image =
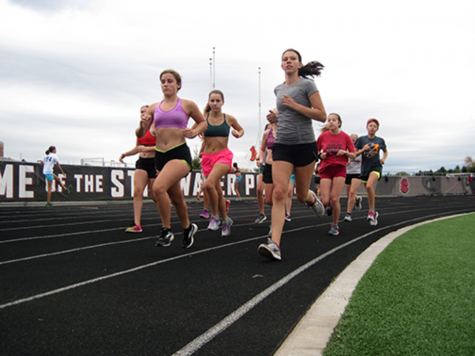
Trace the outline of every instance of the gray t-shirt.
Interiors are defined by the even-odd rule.
[[[297,103],[310,108],[312,107],[309,98],[312,94],[318,91],[316,85],[312,80],[301,77],[297,83],[291,86],[285,86],[285,83],[278,85],[274,90],[276,97],[278,113],[277,132],[275,139],[275,143],[282,144],[303,144],[316,142],[314,131],[311,119],[302,114],[295,111],[282,104],[282,99],[284,95],[288,95]]]

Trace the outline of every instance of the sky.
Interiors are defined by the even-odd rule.
[[[377,135],[385,139],[389,155],[384,168],[385,173],[408,172],[462,166],[466,156],[475,156],[475,112],[473,108],[475,75],[475,1],[418,0],[384,1],[379,0],[339,1],[302,0],[298,2],[190,0],[161,1],[143,0],[0,0],[0,139],[4,144],[4,157],[35,162],[41,159],[49,145],[56,145],[61,164],[79,164],[83,159],[115,165],[121,153],[135,147],[135,129],[138,125],[140,106],[161,101],[162,97],[158,76],[163,69],[176,69],[184,79],[179,97],[193,101],[203,109],[213,82],[209,58],[214,58],[214,86],[225,93],[223,111],[236,117],[246,132],[240,140],[230,136],[229,146],[241,168],[254,168],[255,164],[245,159],[250,147],[260,140],[268,111],[276,106],[273,88],[284,81],[284,73],[280,66],[282,53],[289,47],[301,52],[303,63],[316,60],[325,65],[321,76],[315,80],[327,113],[339,113],[343,121],[342,130],[349,134],[366,135],[366,120],[377,117],[381,125]],[[192,153],[200,147],[200,140],[187,140]],[[136,155],[125,160],[130,167],[134,166]],[[322,124],[314,122],[313,126],[317,135]]]

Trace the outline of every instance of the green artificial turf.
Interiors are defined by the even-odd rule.
[[[324,352],[323,356],[343,355],[475,355],[475,214],[471,214],[428,224],[414,229],[397,238],[380,254],[361,280],[354,292],[349,303]]]

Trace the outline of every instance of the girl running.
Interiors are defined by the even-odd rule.
[[[140,108],[141,117],[140,126],[136,130],[136,134],[145,131],[145,134],[136,138],[136,147],[126,152],[121,154],[119,160],[122,164],[125,157],[134,155],[138,153],[139,157],[135,165],[133,201],[134,209],[134,224],[125,230],[126,232],[135,233],[139,233],[143,231],[141,227],[141,216],[143,204],[143,194],[147,185],[152,188],[158,173],[155,168],[154,160],[156,139],[154,135],[150,130],[152,124],[151,120],[145,120],[145,114],[150,105],[145,105]],[[152,199],[156,202],[153,192],[151,188]]]
[[[238,185],[239,183],[242,179],[242,174],[238,166],[237,162],[236,161],[233,165],[232,169],[232,173],[234,173],[236,177],[234,184],[234,188],[236,193],[238,197],[236,200],[236,201],[240,201],[241,199],[241,197],[238,189]]]
[[[273,177],[274,186],[272,216],[272,233],[267,242],[259,246],[258,251],[262,256],[272,259],[281,260],[280,244],[283,227],[285,220],[285,206],[290,176],[294,171],[297,199],[301,202],[306,202],[313,209],[317,216],[324,216],[323,206],[315,194],[308,189],[310,185],[313,171],[318,155],[312,120],[324,122],[326,118],[326,113],[319,93],[313,80],[307,79],[308,76],[318,76],[323,68],[319,62],[311,62],[303,66],[301,56],[296,50],[290,49],[283,52],[281,66],[285,73],[285,82],[277,86],[274,91],[276,95],[278,114],[271,110],[267,116],[269,123],[277,123],[278,135],[273,146]]]
[[[341,192],[345,183],[346,173],[346,165],[349,158],[356,158],[354,145],[349,135],[340,130],[342,122],[341,117],[337,114],[333,113],[328,116],[327,125],[322,129],[323,133],[318,137],[317,146],[320,153],[321,163],[320,171],[321,177],[321,192],[323,205],[326,206],[327,215],[333,215],[333,223],[329,232],[330,235],[339,235],[339,230],[338,221],[341,209],[340,204],[340,198]]]
[[[43,165],[43,173],[47,182],[47,198],[46,207],[53,207],[53,204],[51,203],[52,189],[52,185],[54,179],[62,188],[68,195],[71,191],[72,185],[66,187],[59,178],[53,171],[55,165],[61,170],[62,174],[66,177],[66,175],[63,170],[59,162],[58,158],[56,154],[56,146],[51,146],[45,151],[45,155],[40,163],[39,161],[40,166]]]
[[[204,118],[197,105],[192,101],[178,98],[177,94],[183,84],[179,72],[169,69],[163,71],[160,75],[161,88],[164,96],[163,101],[151,105],[146,112],[147,116],[153,117],[152,130],[155,130],[156,141],[155,148],[155,167],[159,173],[153,185],[153,193],[157,201],[157,205],[162,223],[162,229],[156,245],[164,247],[169,246],[174,238],[171,228],[171,213],[170,200],[171,200],[184,230],[183,247],[187,248],[191,247],[194,241],[194,235],[198,229],[196,224],[191,224],[188,217],[187,208],[179,181],[191,171],[192,159],[189,147],[186,143],[185,138],[193,138],[205,130],[207,126]],[[189,117],[193,118],[197,125],[194,129],[187,128]]]
[[[348,200],[347,211],[344,221],[352,221],[352,217],[351,214],[354,207],[358,210],[361,210],[362,206],[362,196],[357,196],[357,192],[361,184],[360,174],[361,172],[361,157],[358,157],[354,159],[349,159],[347,164],[346,171],[347,172],[345,181]],[[351,134],[350,136],[353,143],[355,143],[358,138],[358,134]]]
[[[265,211],[264,198],[265,184],[263,180],[263,174],[264,174],[266,155],[262,159],[259,154],[256,160],[257,167],[259,168],[259,172],[257,178],[257,188],[256,192],[259,209],[259,214],[255,221],[256,224],[260,224],[266,220],[267,218]],[[264,133],[268,129],[269,123],[265,125]],[[262,146],[262,140],[261,143]]]
[[[230,236],[233,222],[227,215],[227,211],[226,207],[227,203],[223,195],[221,185],[221,178],[231,171],[232,165],[233,153],[229,150],[228,145],[230,129],[233,128],[231,134],[236,138],[240,138],[244,135],[244,130],[233,115],[226,114],[221,111],[224,101],[224,94],[218,90],[214,90],[210,92],[208,102],[205,108],[204,112],[206,116],[207,129],[203,132],[204,138],[204,150],[201,162],[204,176],[207,177],[203,185],[204,190],[208,196],[211,208],[211,215],[208,230],[215,231],[219,229],[220,221],[220,215],[222,220],[222,237]]]
[[[367,129],[368,135],[357,138],[355,145],[357,155],[363,154],[362,158],[361,175],[361,179],[366,189],[369,208],[367,219],[372,226],[377,226],[379,213],[375,209],[375,198],[374,187],[378,180],[381,178],[383,166],[388,155],[388,151],[384,139],[376,136],[376,133],[379,128],[379,120],[372,118],[367,121]],[[380,153],[381,149],[384,153],[383,158],[380,158]]]

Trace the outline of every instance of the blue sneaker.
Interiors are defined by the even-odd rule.
[[[339,235],[339,229],[338,225],[332,225],[331,230],[327,233],[330,235],[336,236]]]

